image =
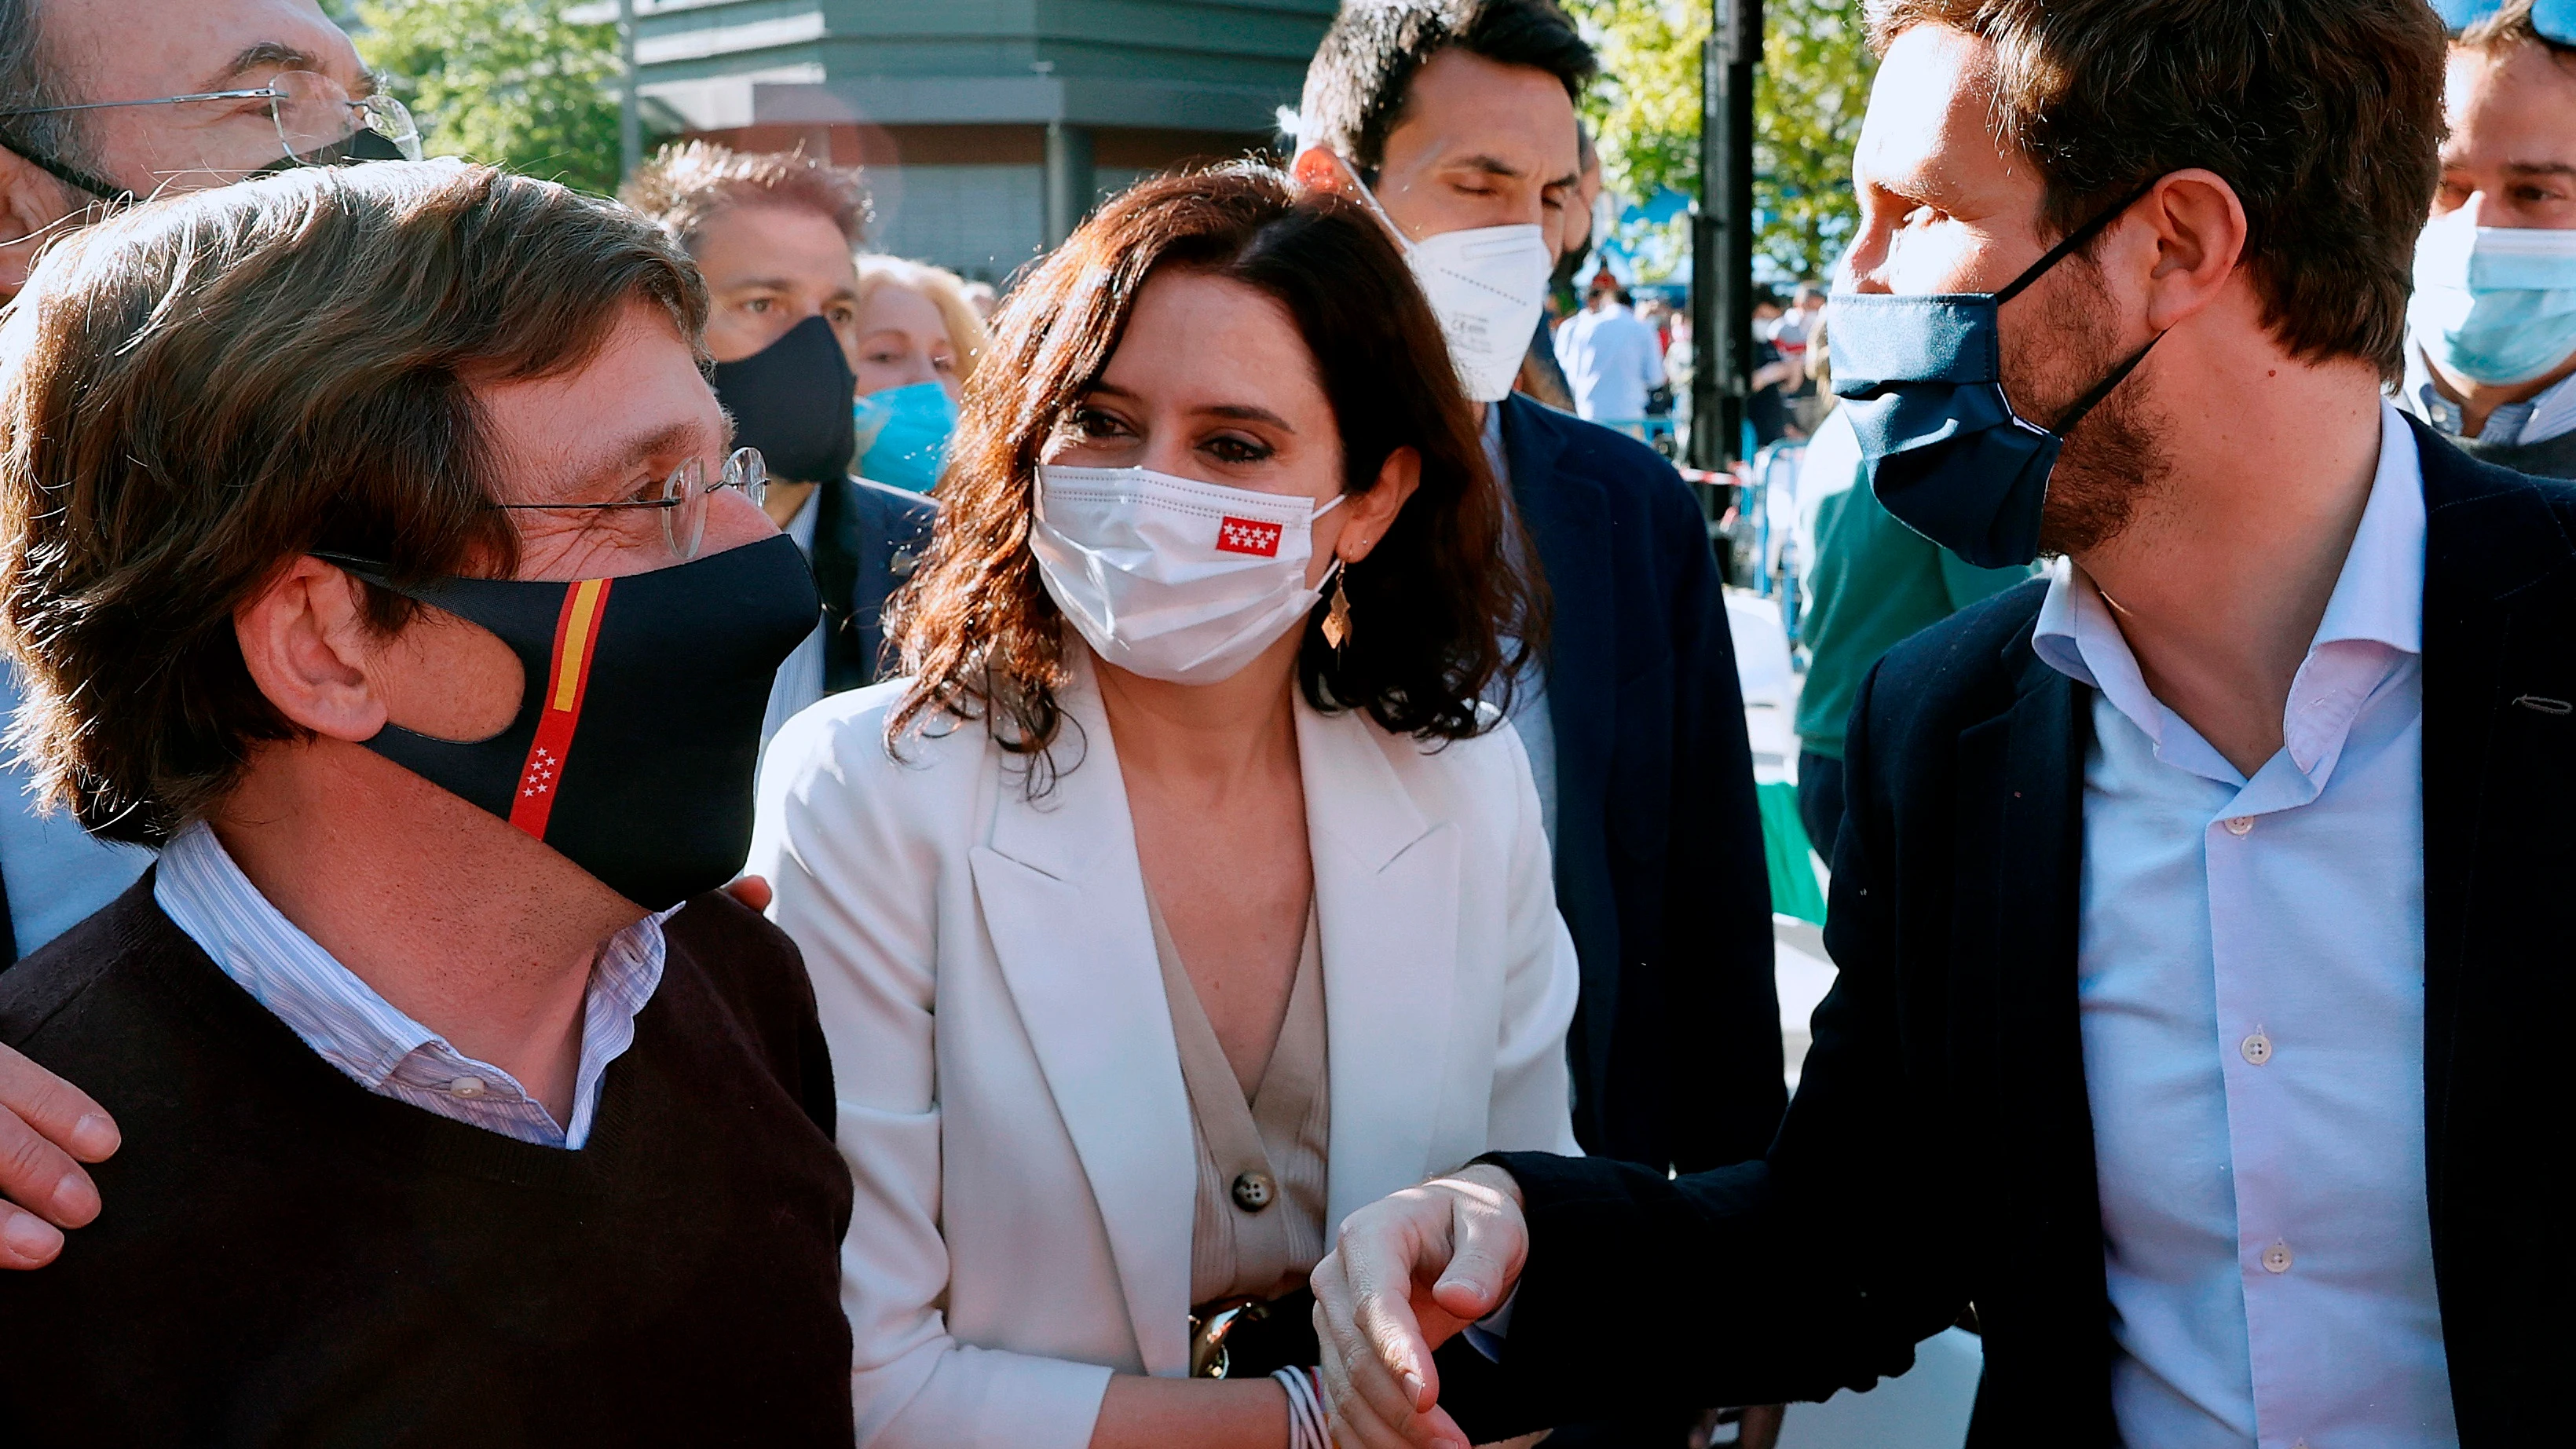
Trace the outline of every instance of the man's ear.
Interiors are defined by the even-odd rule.
[[[430,607],[416,609],[403,629],[390,636],[377,632],[366,616],[364,586],[333,565],[303,555],[284,567],[264,589],[234,612],[236,636],[251,679],[282,715],[315,734],[351,742],[368,741],[390,722],[441,740],[475,742],[499,734],[516,718],[526,685],[526,670],[510,647],[487,630]]]
[[[7,302],[21,290],[50,231],[59,230],[62,222],[83,201],[47,171],[0,146],[0,302]]]
[[[2138,210],[2149,222],[2154,254],[2148,265],[2148,326],[2160,333],[2207,308],[2228,289],[2235,277],[2248,240],[2249,226],[2243,206],[2233,187],[2213,172],[2195,168],[2172,173],[2158,182]]]
[[[1299,151],[1292,165],[1292,173],[1298,183],[1309,191],[1337,194],[1352,200],[1359,200],[1355,179],[1346,165],[1330,149],[1309,146]]]
[[[381,648],[368,627],[359,583],[341,570],[310,556],[299,556],[234,613],[236,635],[246,668],[263,695],[290,721],[319,735],[357,743],[374,737],[388,721],[387,706],[370,679],[369,661]]]

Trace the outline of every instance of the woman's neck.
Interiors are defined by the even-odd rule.
[[[1093,658],[1094,671],[1123,774],[1148,776],[1173,783],[1189,781],[1216,792],[1296,764],[1293,704],[1294,672],[1303,631],[1291,631],[1231,678],[1211,685],[1183,685],[1145,677]]]

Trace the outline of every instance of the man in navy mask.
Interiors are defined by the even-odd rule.
[[[319,1441],[631,1442],[728,1438],[755,1411],[766,1441],[847,1445],[852,1413],[837,1264],[852,1188],[834,1148],[830,1063],[794,946],[720,889],[746,854],[759,726],[776,666],[817,619],[809,571],[757,507],[766,474],[731,431],[697,366],[706,295],[691,264],[649,221],[554,185],[443,161],[298,171],[146,205],[49,250],[0,326],[0,626],[28,684],[17,730],[47,798],[105,836],[161,846],[159,863],[122,897],[0,976],[0,1040],[92,1093],[129,1139],[94,1175],[108,1207],[50,1267],[0,1276],[0,1438],[12,1444],[180,1443],[279,1433]]]
[[[1855,163],[1864,216],[1830,313],[1834,372],[1875,490],[1896,516],[1979,563],[2061,555],[2050,575],[1973,605],[1891,650],[1857,694],[1827,943],[1840,969],[1780,1136],[1761,1161],[1682,1178],[1598,1161],[1509,1154],[1355,1213],[1315,1277],[1343,1443],[1482,1442],[1622,1400],[1817,1399],[1903,1371],[1917,1341],[1972,1315],[1985,1337],[1973,1444],[2510,1446],[2551,1438],[2564,1414],[2558,1369],[2576,1355],[2563,1289],[2576,1270],[2547,1152],[2576,1102],[2563,1067],[2576,750],[2576,488],[2476,463],[2383,400],[2401,368],[2415,235],[2438,182],[2444,29],[2416,0],[1881,0],[1869,8],[1882,63]]]
[[[2418,251],[2407,373],[2398,398],[2403,406],[2479,458],[2530,473],[2576,479],[2576,0],[2445,0],[2435,8],[2456,28],[2449,61],[2442,188]]]
[[[851,476],[856,447],[852,350],[857,343],[859,284],[852,250],[863,242],[869,202],[859,174],[795,152],[742,153],[704,141],[665,148],[629,179],[623,197],[663,226],[697,263],[709,286],[711,310],[706,339],[718,399],[733,419],[741,442],[760,447],[773,475],[767,511],[809,557],[824,597],[825,620],[780,669],[761,736],[766,740],[793,714],[827,695],[873,682],[880,673],[883,605],[926,547],[935,508],[913,492]]]

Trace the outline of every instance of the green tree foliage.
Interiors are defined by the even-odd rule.
[[[1864,44],[1859,0],[1765,0],[1765,45],[1756,76],[1755,206],[1762,220],[1755,249],[1783,272],[1798,277],[1821,275],[1851,236],[1857,219],[1849,167],[1875,66]],[[1650,198],[1663,188],[1698,195],[1702,49],[1712,24],[1712,0],[1568,0],[1569,8],[1598,47],[1604,72],[1583,107],[1600,143],[1607,187],[1632,200]],[[1654,250],[1651,238],[1625,238],[1642,250]]]
[[[1764,58],[1756,73],[1756,206],[1764,219],[1756,247],[1794,277],[1822,277],[1855,233],[1858,216],[1851,166],[1876,64],[1866,48],[1859,0],[1766,0]]]
[[[388,77],[389,87],[416,114],[428,154],[463,156],[603,194],[613,191],[619,179],[619,59],[615,23],[583,24],[566,20],[564,0],[358,0],[352,33],[364,59]]]

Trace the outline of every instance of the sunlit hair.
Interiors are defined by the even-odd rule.
[[[799,151],[741,152],[709,141],[695,140],[666,146],[642,164],[620,191],[621,200],[659,223],[694,257],[708,223],[726,211],[743,206],[779,206],[810,211],[830,221],[853,248],[863,243],[871,216],[871,200],[860,169],[837,167]]]
[[[2294,357],[2366,359],[2392,383],[2402,375],[2414,248],[2438,187],[2444,68],[2444,27],[2423,0],[1866,0],[1871,43],[1882,51],[1911,26],[1935,23],[1981,39],[1992,49],[1993,124],[1998,138],[2029,159],[2042,184],[2042,222],[2060,237],[2091,221],[2099,210],[2177,171],[2202,167],[2223,178],[2243,206],[2248,231],[2241,258],[2273,335]]]
[[[1274,299],[1296,324],[1337,419],[1346,495],[1370,491],[1393,452],[1410,447],[1421,457],[1419,487],[1364,563],[1343,571],[1356,630],[1339,653],[1322,641],[1320,603],[1304,626],[1298,685],[1318,710],[1362,709],[1384,729],[1429,740],[1469,738],[1500,718],[1478,700],[1507,706],[1510,679],[1544,632],[1542,587],[1507,561],[1531,556],[1497,489],[1437,323],[1390,239],[1367,213],[1333,198],[1300,196],[1280,171],[1238,162],[1215,170],[1148,181],[1109,202],[1010,296],[997,316],[992,354],[966,391],[933,542],[921,570],[894,601],[888,627],[913,681],[887,726],[889,747],[934,717],[986,722],[1004,749],[1031,758],[1030,793],[1050,789],[1071,642],[1029,546],[1038,462],[1052,435],[1106,369],[1146,282],[1160,271],[1188,271],[1236,282]]]
[[[858,311],[863,317],[870,299],[879,288],[893,285],[921,296],[937,310],[954,356],[959,381],[969,380],[989,345],[988,329],[967,298],[963,279],[945,269],[923,263],[882,255],[861,255],[856,258],[858,277]]]
[[[2498,9],[2469,26],[2454,39],[2457,46],[2480,53],[2495,61],[2502,61],[2524,46],[2535,46],[2565,69],[2576,69],[2576,44],[2551,39],[2539,30],[2533,13],[2535,0],[2506,0]]]

